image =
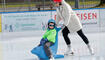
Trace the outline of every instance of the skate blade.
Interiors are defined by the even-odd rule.
[[[65,56],[74,56],[74,55],[73,51],[72,53],[66,54],[63,55]]]

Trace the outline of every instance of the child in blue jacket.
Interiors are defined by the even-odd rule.
[[[55,20],[51,19],[48,21],[48,26],[47,30],[43,36],[40,42],[39,46],[43,45],[44,46],[44,50],[49,59],[50,60],[54,60],[54,58],[51,51],[49,47],[53,45],[54,45],[54,44],[56,40],[56,36],[57,32],[56,29],[56,25]],[[57,28],[60,30],[62,28]]]

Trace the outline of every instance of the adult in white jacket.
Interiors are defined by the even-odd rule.
[[[62,0],[53,0],[53,1],[55,4],[57,8],[56,24],[58,25],[61,19],[62,21],[63,19],[65,27],[64,28],[62,31],[63,36],[68,48],[67,49],[66,53],[65,54],[65,55],[72,54],[73,54],[73,52],[71,46],[71,42],[68,36],[68,34],[73,32],[77,32],[78,34],[83,40],[88,47],[91,54],[93,54],[92,48],[90,47],[88,39],[84,34],[82,31],[82,26],[79,19],[75,13],[72,9],[71,7],[66,1]]]

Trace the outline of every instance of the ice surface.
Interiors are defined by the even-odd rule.
[[[43,32],[39,33],[39,35],[36,35],[36,32],[13,32],[15,33],[11,32],[13,33],[0,33],[0,60],[38,60],[37,56],[34,55],[30,53],[31,49],[38,45],[42,35],[43,35]],[[65,58],[61,59],[55,59],[58,60],[105,60],[105,46],[104,48],[105,44],[105,32],[99,32],[97,33],[86,33],[86,35],[88,38],[92,47],[93,47],[95,53],[96,54],[92,56],[90,55],[86,45],[82,40],[77,34],[70,34],[69,36],[72,43],[72,47],[75,53],[74,56],[66,56]],[[63,39],[62,35],[59,35],[59,43],[58,54],[64,54],[65,50],[66,52],[66,47],[67,47],[64,40]]]

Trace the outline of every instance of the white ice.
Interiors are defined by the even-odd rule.
[[[0,60],[38,60],[37,56],[34,55],[30,53],[31,49],[38,45],[42,35],[43,35],[44,32],[13,32],[9,33],[10,32],[6,33],[0,33]],[[75,53],[74,56],[67,56],[61,59],[55,59],[58,60],[105,60],[105,46],[104,48],[105,44],[105,32],[98,32],[96,33],[85,33],[85,34],[88,38],[90,42],[90,44],[93,48],[95,53],[96,54],[92,56],[89,52],[86,45],[82,40],[76,33],[74,34],[70,34],[69,36],[72,43],[72,48],[73,48]],[[58,54],[62,54],[66,51],[66,47],[67,47],[63,38],[62,35],[59,35],[59,43]]]

